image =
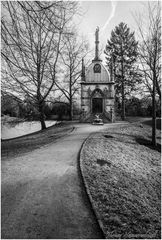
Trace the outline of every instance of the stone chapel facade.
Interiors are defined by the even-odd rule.
[[[99,115],[100,118],[102,118],[103,122],[114,122],[115,118],[114,117],[114,84],[113,80],[105,66],[102,64],[102,60],[99,57],[99,28],[97,28],[95,34],[95,57],[92,61],[92,62],[85,71],[85,69],[84,63],[82,59],[82,64],[81,87],[81,107],[82,111],[81,118],[81,122],[91,122],[95,119],[95,115]]]

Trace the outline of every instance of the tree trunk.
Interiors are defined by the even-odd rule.
[[[122,119],[124,122],[125,118],[125,102],[124,89],[124,78],[122,81]]]
[[[122,60],[121,64],[122,76],[122,91],[121,89],[122,93],[122,119],[124,122],[125,118],[125,98],[124,83],[124,73],[123,58],[123,50],[121,51],[122,53]]]
[[[70,79],[69,84],[69,92],[70,102],[69,100],[70,106],[70,120],[73,120],[73,111],[72,106],[73,108],[72,103],[72,71],[70,66],[70,77],[69,81]]]
[[[70,98],[70,103],[69,101],[70,105],[70,120],[73,120],[73,109],[72,102],[72,98]]]
[[[155,79],[156,85],[156,89],[159,96],[160,104],[161,102],[161,91],[157,78]]]
[[[155,96],[156,88],[155,77],[153,77],[153,87],[152,102],[152,142],[153,146],[156,146],[156,103]]]
[[[47,129],[46,128],[45,120],[44,109],[44,104],[41,103],[39,106],[40,119],[41,125],[41,130]]]

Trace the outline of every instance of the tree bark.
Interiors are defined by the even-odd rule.
[[[41,103],[39,106],[39,115],[40,113],[39,118],[41,125],[41,130],[47,129],[46,128],[45,120],[44,109],[44,104]]]
[[[72,102],[72,73],[71,64],[70,67],[70,73],[69,86],[69,95],[70,101],[69,99],[70,109],[70,120],[73,120],[73,115]]]
[[[125,118],[125,102],[124,89],[124,79],[122,79],[122,119],[124,122]]]
[[[157,78],[157,76],[155,80],[156,84],[156,89],[159,96],[160,104],[161,102],[161,91]]]
[[[72,98],[70,98],[70,120],[73,120],[73,109],[72,102]]]
[[[122,72],[122,91],[121,89],[122,93],[122,119],[124,122],[125,118],[125,98],[124,83],[124,71],[123,60],[123,58],[121,64]],[[122,54],[122,59],[123,57],[123,56]]]
[[[155,96],[156,90],[155,75],[153,78],[153,87],[152,102],[152,142],[153,146],[154,146],[158,145],[156,143],[156,103]]]

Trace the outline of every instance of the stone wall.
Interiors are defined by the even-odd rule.
[[[110,115],[111,108],[112,109],[114,109],[114,85],[107,83],[103,83],[105,84],[82,84],[82,93],[81,104],[82,110],[84,113],[84,117],[82,117],[82,121],[92,114],[92,102],[93,94],[95,90],[96,89],[97,89],[101,90],[102,94],[103,102],[103,113],[106,113]]]

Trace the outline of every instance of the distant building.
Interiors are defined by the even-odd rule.
[[[96,114],[100,116],[103,120],[105,122],[114,122],[114,83],[108,71],[104,65],[103,66],[102,61],[99,57],[99,28],[97,28],[95,34],[95,57],[92,61],[92,62],[85,71],[84,60],[82,60],[82,67],[81,90],[81,105],[82,111],[81,118],[81,122],[92,122]]]

